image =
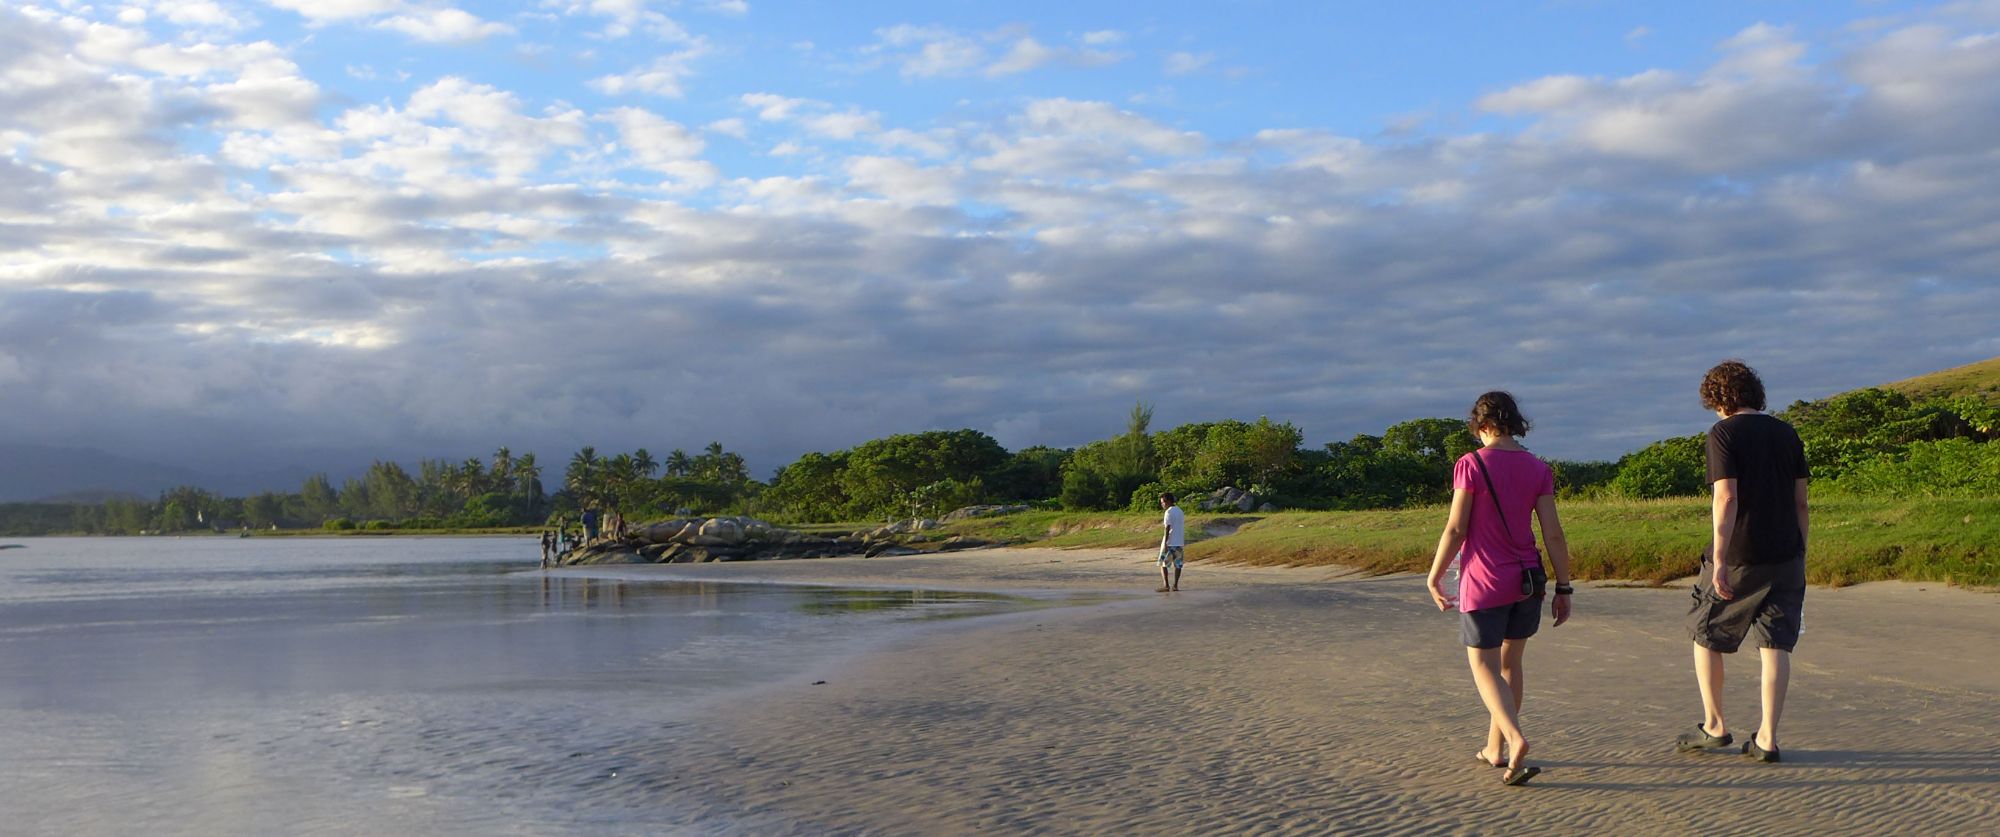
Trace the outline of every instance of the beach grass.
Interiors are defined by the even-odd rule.
[[[1878,580],[1935,581],[1970,586],[2000,586],[2000,498],[1958,499],[1835,498],[1814,501],[1808,572],[1812,583],[1839,586]],[[1190,559],[1265,566],[1347,566],[1378,573],[1426,571],[1447,512],[1443,506],[1399,510],[1332,512],[1285,512],[1263,515],[1189,515]],[[1694,574],[1709,536],[1709,507],[1706,499],[1567,501],[1560,508],[1577,578],[1661,584]],[[1159,543],[1158,518],[1152,513],[1029,513],[949,523],[942,534],[972,536],[1003,543],[1063,548],[1146,547]],[[1227,537],[1206,536],[1206,527],[1242,525]]]

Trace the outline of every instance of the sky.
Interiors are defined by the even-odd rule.
[[[338,468],[368,458],[477,457],[503,444],[557,461],[573,450],[694,449],[718,440],[766,473],[808,450],[836,450],[891,433],[974,427],[1009,447],[1074,445],[1117,433],[1135,401],[1154,405],[1156,427],[1223,418],[1291,420],[1314,446],[1421,416],[1459,416],[1481,391],[1510,389],[1536,424],[1529,446],[1555,458],[1605,458],[1706,427],[1695,384],[1714,361],[1739,356],[1763,371],[1776,406],[2000,355],[2000,2],[1405,3],[558,0],[452,5],[441,0],[154,0],[0,3],[0,439],[88,447],[177,465],[228,460]]]

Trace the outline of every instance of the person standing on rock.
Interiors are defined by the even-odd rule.
[[[1177,592],[1184,561],[1185,533],[1185,513],[1178,507],[1176,496],[1172,493],[1162,493],[1159,497],[1160,504],[1164,511],[1163,518],[1164,533],[1158,560],[1159,567],[1162,574],[1162,586],[1157,592]],[[1171,567],[1171,579],[1168,573]]]
[[[541,559],[541,567],[545,569],[550,566],[554,551],[555,541],[553,533],[545,529],[540,535]]]
[[[1519,715],[1525,687],[1524,657],[1527,640],[1538,632],[1548,579],[1529,518],[1538,518],[1556,579],[1551,611],[1558,626],[1568,621],[1571,606],[1570,565],[1566,539],[1557,514],[1552,469],[1516,441],[1531,427],[1510,393],[1495,391],[1481,395],[1470,410],[1467,426],[1484,446],[1461,457],[1454,466],[1452,505],[1426,581],[1432,598],[1439,610],[1459,610],[1461,638],[1478,692],[1490,716],[1486,743],[1475,756],[1482,765],[1507,768],[1501,779],[1507,785],[1523,785],[1541,771],[1525,761],[1531,746],[1520,728]],[[1447,594],[1442,580],[1453,555],[1460,555],[1461,572],[1457,589]]]
[[[1703,406],[1719,416],[1706,438],[1706,477],[1712,485],[1712,539],[1696,579],[1686,624],[1693,643],[1694,669],[1704,708],[1703,722],[1676,738],[1679,751],[1694,752],[1733,744],[1721,707],[1725,654],[1735,653],[1747,636],[1754,635],[1761,656],[1762,718],[1758,732],[1742,743],[1740,752],[1760,762],[1779,762],[1778,727],[1788,692],[1790,657],[1800,635],[1806,582],[1805,555],[1809,525],[1808,500],[1809,470],[1801,440],[1790,424],[1763,412],[1767,402],[1764,387],[1754,369],[1732,359],[1713,367],[1699,386]]]

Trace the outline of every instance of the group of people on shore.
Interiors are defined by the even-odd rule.
[[[1801,439],[1789,424],[1765,412],[1767,395],[1755,370],[1732,359],[1710,369],[1699,386],[1701,403],[1718,417],[1706,438],[1706,479],[1712,486],[1711,537],[1693,586],[1685,626],[1692,643],[1694,673],[1703,706],[1703,719],[1678,735],[1674,746],[1683,753],[1728,748],[1737,743],[1722,712],[1723,658],[1753,640],[1761,656],[1762,720],[1736,750],[1761,763],[1780,761],[1778,729],[1788,691],[1791,654],[1800,636],[1805,588],[1809,472]],[[1494,391],[1478,396],[1469,413],[1467,425],[1482,445],[1454,463],[1451,509],[1427,576],[1429,596],[1441,611],[1459,611],[1460,633],[1477,691],[1490,716],[1485,743],[1474,755],[1480,765],[1504,769],[1503,783],[1524,785],[1541,771],[1526,760],[1532,747],[1521,726],[1526,642],[1539,631],[1545,602],[1557,627],[1571,619],[1573,595],[1569,549],[1557,511],[1553,471],[1518,442],[1532,427],[1509,392]],[[1162,494],[1164,535],[1158,559],[1163,593],[1178,590],[1182,566],[1183,516],[1172,494]],[[1545,568],[1530,520],[1538,521],[1550,564]],[[1446,574],[1455,567],[1455,582],[1447,589]]]
[[[589,545],[604,537],[623,539],[627,531],[626,520],[616,507],[601,512],[596,506],[588,506],[580,514],[576,530],[572,529],[567,516],[558,516],[554,530],[544,530],[540,537],[541,567],[547,569],[569,550]]]

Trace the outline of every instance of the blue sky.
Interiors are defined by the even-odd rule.
[[[0,1],[0,336],[0,432],[22,441],[205,458],[226,450],[303,463],[367,456],[463,455],[492,449],[693,448],[717,438],[766,468],[892,432],[971,426],[1010,445],[1070,445],[1109,434],[1135,399],[1156,404],[1161,423],[1266,415],[1299,423],[1316,445],[1420,415],[1452,415],[1484,388],[1514,388],[1537,420],[1539,451],[1602,458],[1704,426],[1690,384],[1714,360],[1740,354],[1767,371],[1779,399],[1807,398],[2000,354],[1989,311],[1999,307],[2000,2],[1690,3],[786,3],[755,0],[551,0],[516,4],[407,0],[141,0],[107,3]]]

